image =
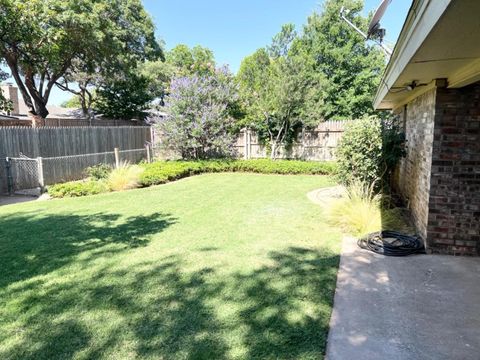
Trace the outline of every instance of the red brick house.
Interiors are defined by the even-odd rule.
[[[428,252],[436,253],[480,255],[480,249],[480,0],[414,0],[376,96],[375,105],[376,109],[392,109],[404,125],[408,145],[407,155],[400,165],[396,178],[396,186],[410,208],[418,231],[424,239]]]

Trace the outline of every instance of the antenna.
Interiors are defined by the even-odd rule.
[[[379,38],[379,41],[382,42],[385,35],[385,29],[380,28],[380,22],[392,0],[383,0],[382,2],[377,9],[370,23],[368,31],[368,34],[367,34],[369,38]]]
[[[366,39],[364,40],[371,40],[375,42],[379,46],[380,46],[387,56],[391,56],[393,51],[382,42],[384,38],[386,33],[385,29],[380,27],[380,21],[387,9],[392,0],[382,0],[373,17],[370,23],[369,28],[367,34],[362,31],[346,17],[350,11],[344,7],[341,8],[340,13],[340,17],[356,31]]]

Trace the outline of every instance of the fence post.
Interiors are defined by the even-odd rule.
[[[118,168],[120,167],[120,157],[119,148],[117,147],[114,148],[115,163],[115,167]]]
[[[45,186],[44,177],[43,165],[43,161],[42,157],[37,157],[38,173],[38,180],[40,188],[43,190]]]
[[[11,159],[8,157],[7,156],[5,160],[6,162],[7,183],[8,193],[10,195],[12,195],[13,191],[13,179],[11,165]]]
[[[146,147],[147,161],[149,163],[151,163],[151,153],[150,144],[147,143],[145,146]]]
[[[247,134],[247,130],[246,127],[243,131],[244,139],[244,158],[245,160],[248,159],[248,149]]]
[[[249,128],[247,132],[248,134],[247,142],[248,146],[248,159],[251,159],[252,157],[251,152],[252,154],[252,132]]]

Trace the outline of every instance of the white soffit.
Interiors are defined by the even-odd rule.
[[[420,84],[432,84],[433,80],[441,78],[446,78],[450,87],[462,87],[480,80],[480,0],[416,0],[412,6],[394,52],[386,70],[375,100],[375,108],[382,109],[390,109],[399,107],[426,90],[424,86],[411,91],[397,91],[410,84],[414,81]]]

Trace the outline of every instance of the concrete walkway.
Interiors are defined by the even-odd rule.
[[[344,240],[327,349],[327,360],[397,360],[431,359],[436,360],[480,360],[480,258],[475,258],[423,255],[399,258],[385,257],[359,249],[353,239]]]
[[[37,201],[39,198],[34,196],[16,195],[10,196],[6,196],[0,195],[0,206],[9,205],[20,203],[33,201]]]

